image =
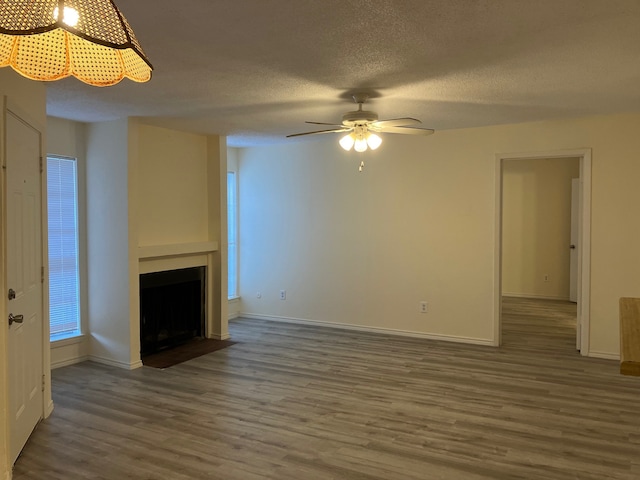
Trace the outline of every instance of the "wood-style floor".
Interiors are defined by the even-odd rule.
[[[131,372],[87,362],[53,371],[55,412],[37,428],[15,467],[14,480],[129,479],[238,479],[347,480],[443,479],[466,480],[489,479],[640,479],[640,378],[618,375],[619,362],[584,358],[575,351],[575,305],[563,302],[504,299],[504,345],[500,349],[244,319],[230,323],[234,346],[165,370],[145,367]]]

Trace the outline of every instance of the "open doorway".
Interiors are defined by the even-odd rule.
[[[497,173],[496,294],[495,345],[502,345],[504,329],[508,329],[507,342],[513,341],[518,330],[511,332],[514,319],[532,317],[538,312],[545,312],[547,320],[555,318],[561,328],[552,330],[564,332],[563,344],[567,343],[567,327],[571,329],[576,348],[584,355],[588,355],[589,339],[588,305],[589,263],[590,174],[591,163],[590,150],[497,155]],[[577,239],[571,240],[571,178],[578,178]],[[571,280],[570,261],[572,250],[577,262],[577,271],[574,278],[577,303],[570,303]],[[545,321],[541,319],[541,324],[526,327],[544,328]],[[548,314],[557,308],[557,315]],[[503,297],[510,300],[503,305]]]

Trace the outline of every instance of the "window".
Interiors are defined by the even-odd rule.
[[[76,160],[62,157],[47,157],[47,164],[48,244],[49,268],[50,341],[54,341],[81,335],[80,320],[78,245],[78,205]]]
[[[237,184],[235,172],[227,172],[227,199],[228,239],[228,298],[234,298],[238,296],[238,264],[237,241],[237,219],[238,215],[237,208]]]

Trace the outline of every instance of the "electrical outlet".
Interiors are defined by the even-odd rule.
[[[286,290],[280,290],[280,300],[286,300]]]
[[[424,301],[421,301],[419,307],[420,314],[421,313],[427,313],[428,309],[428,302]]]

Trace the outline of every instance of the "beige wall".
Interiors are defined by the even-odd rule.
[[[640,190],[636,184],[640,174],[640,137],[635,133],[640,125],[640,115],[631,114],[437,132],[434,136],[424,138],[387,135],[381,148],[364,156],[340,151],[335,136],[304,143],[242,149],[240,159],[240,230],[242,311],[259,315],[298,318],[492,342],[495,316],[494,305],[496,206],[496,154],[555,151],[592,147],[591,322],[591,354],[612,356],[619,352],[618,297],[640,295],[640,222],[631,221],[630,210],[640,203]],[[419,314],[418,301],[429,301],[429,313]],[[366,158],[365,172],[359,174],[356,167],[360,158]],[[278,290],[287,289],[287,301],[278,300]]]
[[[138,145],[138,177],[136,191],[138,206],[136,214],[139,246],[173,245],[212,241],[218,242],[219,250],[211,256],[212,267],[208,271],[208,285],[210,298],[208,335],[214,338],[228,338],[226,289],[226,141],[223,137],[198,135],[140,124],[136,130]]]
[[[140,246],[202,242],[208,240],[207,165],[207,142],[205,136],[180,132],[152,126],[140,125],[138,129],[139,141],[139,183],[138,187],[139,207],[139,242]]]
[[[503,294],[532,297],[569,299],[569,254],[571,218],[571,179],[579,177],[579,158],[559,158],[555,159],[527,159],[505,161],[503,169],[503,252],[502,261],[503,273],[502,282]]]
[[[7,96],[12,105],[17,107],[21,113],[39,126],[46,138],[46,93],[44,84],[27,80],[8,68],[0,68],[0,104],[4,104],[3,97]],[[12,465],[10,464],[8,447],[9,441],[8,404],[9,406],[7,368],[8,363],[7,352],[7,328],[0,328],[0,479],[10,479]],[[45,405],[50,405],[50,381],[48,364],[44,368],[47,383]],[[0,295],[0,310],[6,319],[6,308],[5,295]],[[0,291],[6,292],[5,277],[4,270],[0,276]],[[4,161],[2,157],[4,149],[3,140],[3,135],[0,134],[0,160]],[[3,258],[1,264],[5,266],[3,240],[0,239],[0,250]],[[0,115],[0,132],[4,131],[3,121]],[[4,192],[0,190],[0,199],[4,197]],[[45,363],[48,363],[49,355],[45,355]],[[4,188],[0,181],[0,189]]]

